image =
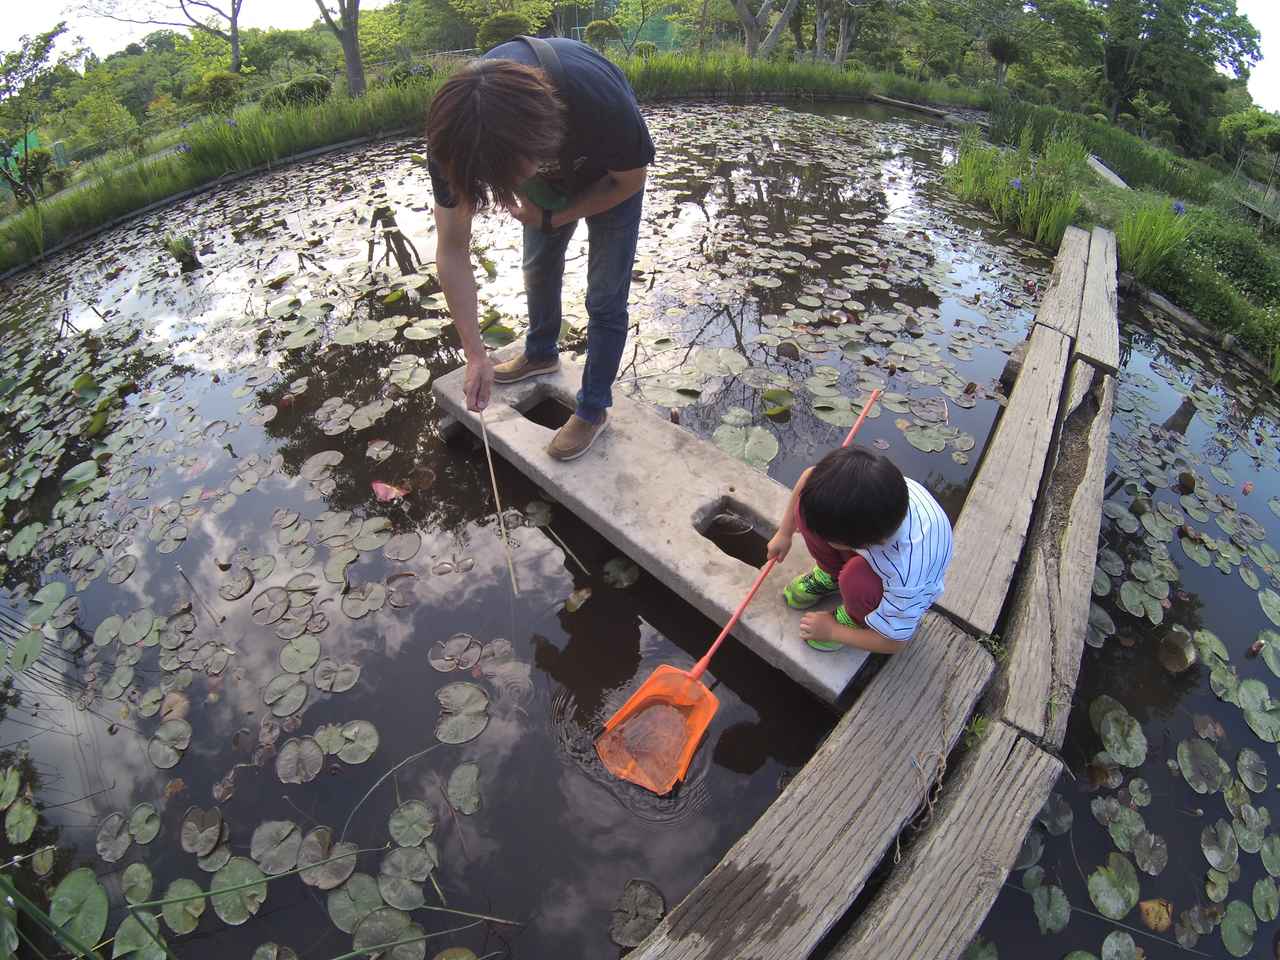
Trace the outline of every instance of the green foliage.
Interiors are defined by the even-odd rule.
[[[486,18],[479,26],[477,33],[477,45],[483,50],[487,50],[516,36],[530,34],[531,24],[525,16],[514,12],[498,12]]]
[[[1087,153],[1078,141],[1068,136],[1055,137],[1043,143],[1039,158],[1033,154],[1031,135],[1024,136],[1017,152],[983,144],[971,130],[962,140],[957,160],[947,171],[948,181],[963,199],[984,201],[1000,220],[1017,226],[1020,231],[1042,245],[1056,249],[1080,207],[1081,197],[1079,186],[1086,173]]]
[[[46,180],[53,166],[53,156],[50,150],[42,148],[36,148],[26,152],[25,162],[18,165],[19,172],[30,186],[38,193],[44,193]]]
[[[605,51],[610,44],[621,44],[623,39],[621,30],[614,21],[598,19],[590,22],[585,29],[583,36],[585,42],[600,51]]]
[[[1121,268],[1132,273],[1137,280],[1146,284],[1186,241],[1191,231],[1191,219],[1165,201],[1160,200],[1142,205],[1125,216],[1116,228],[1117,249]]]
[[[1197,212],[1189,240],[1190,249],[1204,262],[1230,280],[1243,297],[1259,307],[1280,303],[1280,253],[1274,245],[1264,241],[1252,226],[1210,209]]]
[[[303,76],[272,88],[260,101],[263,108],[269,110],[292,106],[296,107],[310,104],[321,103],[329,97],[332,91],[332,82],[326,77],[317,74]]]
[[[238,101],[241,93],[242,79],[239,75],[225,71],[213,71],[203,75],[199,84],[193,92],[193,98],[206,106],[211,112],[226,113],[231,111]]]
[[[963,740],[966,749],[972,749],[980,743],[990,728],[990,718],[980,714],[975,714],[964,729]]]
[[[435,70],[432,64],[426,63],[402,64],[398,64],[386,75],[385,82],[397,86],[402,86],[432,80],[435,75]]]
[[[632,51],[633,55],[642,60],[649,60],[657,54],[658,50],[656,44],[650,41],[639,41],[635,43]]]

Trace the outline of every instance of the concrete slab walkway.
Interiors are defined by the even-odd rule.
[[[564,360],[558,373],[507,386],[496,386],[485,419],[492,448],[608,539],[613,545],[713,621],[724,624],[749,589],[759,570],[725,554],[702,533],[715,516],[727,510],[747,518],[764,537],[771,536],[791,494],[786,487],[656,414],[647,406],[616,394],[607,430],[584,457],[568,463],[554,461],[544,452],[554,432],[528,419],[523,413],[550,397],[572,408],[581,377],[582,365]],[[866,660],[866,653],[850,649],[831,653],[815,652],[798,638],[799,614],[787,608],[780,593],[788,580],[810,568],[812,563],[798,537],[789,557],[771,575],[735,629],[734,636],[761,657],[833,705]],[[478,416],[464,409],[462,368],[437,380],[431,389],[445,410],[478,436],[481,429]]]

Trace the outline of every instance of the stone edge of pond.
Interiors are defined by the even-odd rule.
[[[181,201],[258,174],[350,147],[358,146],[413,133],[419,127],[407,126],[366,136],[317,147],[242,171],[225,174],[219,178],[155,201],[91,229],[60,241],[32,260],[0,272],[0,283],[41,264],[53,256],[132,220]],[[727,92],[723,91],[689,92],[668,95],[658,94],[643,97],[641,102],[670,102],[706,100],[783,102],[876,102],[931,116],[949,127],[958,128],[973,122],[961,116],[933,106],[898,100],[874,93],[854,94],[836,94],[796,90],[775,92]]]

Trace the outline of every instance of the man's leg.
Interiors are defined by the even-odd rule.
[[[529,321],[524,355],[531,361],[540,363],[555,359],[558,354],[558,343],[562,322],[561,292],[565,263],[565,251],[576,226],[576,220],[549,234],[544,234],[540,230],[526,226],[524,230],[524,242],[523,269]]]
[[[634,265],[643,198],[642,190],[617,206],[587,219],[589,242],[588,284],[586,303],[589,318],[587,358],[580,391],[577,398],[577,415],[592,424],[600,423],[612,401],[611,388],[619,367],[628,331],[628,299]]]

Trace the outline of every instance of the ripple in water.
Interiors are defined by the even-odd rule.
[[[641,787],[612,776],[595,751],[595,739],[602,732],[605,722],[627,699],[648,675],[653,666],[643,665],[631,682],[608,693],[598,713],[584,725],[578,717],[579,711],[573,694],[564,687],[558,687],[552,697],[550,715],[553,738],[562,757],[591,781],[601,785],[625,808],[640,819],[651,822],[678,822],[692,817],[708,805],[711,795],[706,783],[712,752],[705,740],[694,756],[686,776],[668,795],[660,797]]]

